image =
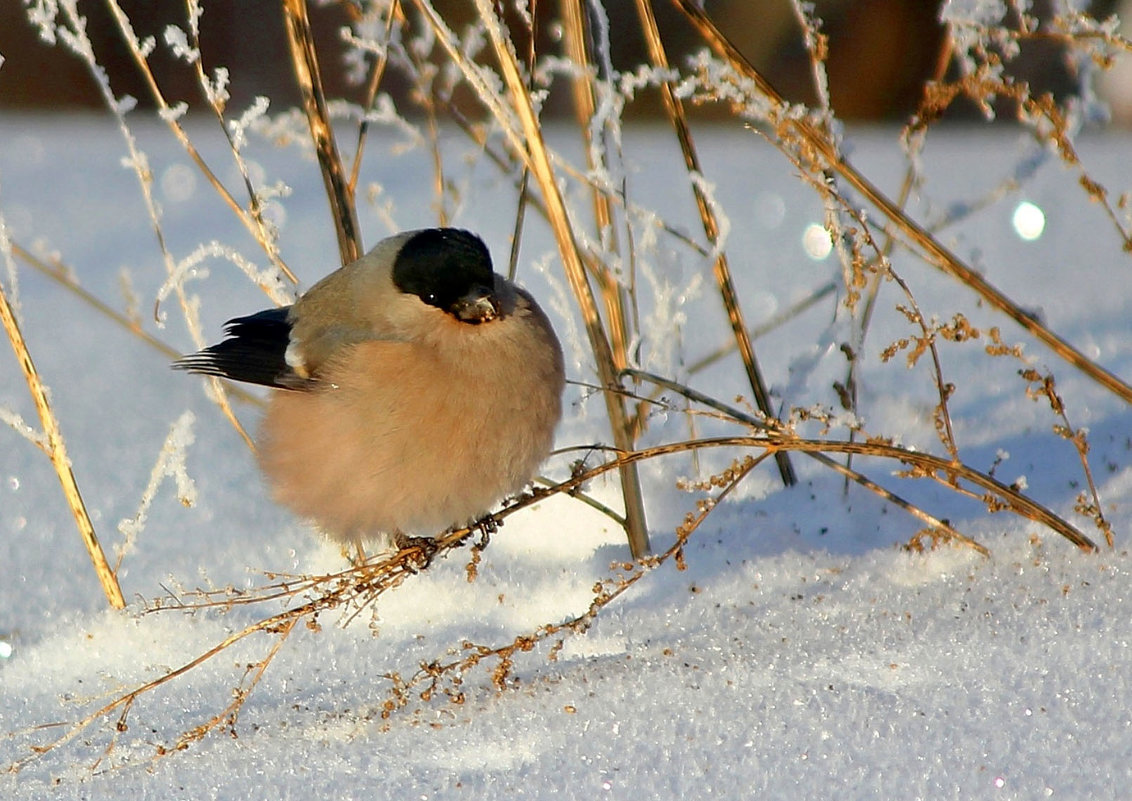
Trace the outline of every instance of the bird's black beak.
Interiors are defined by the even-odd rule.
[[[499,316],[500,312],[499,304],[492,289],[481,286],[477,286],[453,303],[450,312],[461,321],[473,324],[488,322]]]

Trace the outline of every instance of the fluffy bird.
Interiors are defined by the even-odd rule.
[[[561,348],[547,317],[529,293],[494,272],[489,251],[479,237],[465,230],[443,228],[406,232],[384,240],[363,257],[323,278],[292,305],[229,320],[224,341],[174,362],[175,368],[274,388],[258,436],[257,457],[277,501],[343,542],[436,533],[478,519],[502,498],[524,488],[549,452],[560,413],[564,374]]]

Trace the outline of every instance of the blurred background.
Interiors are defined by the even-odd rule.
[[[900,121],[916,108],[925,81],[949,71],[939,11],[945,0],[815,0],[814,5],[829,40],[828,74],[834,111],[844,120]],[[205,67],[228,66],[232,77],[232,108],[245,108],[257,94],[269,96],[276,110],[297,102],[278,0],[205,1],[200,30]],[[27,19],[23,2],[0,1],[0,109],[43,110],[101,109],[101,99],[83,62],[41,41]],[[809,63],[789,0],[707,0],[706,9],[720,28],[789,100],[813,102]],[[116,93],[133,95],[145,107],[149,94],[102,0],[77,0],[101,65],[107,70]],[[348,70],[335,68],[345,50],[338,32],[358,11],[351,2],[321,2],[310,7],[328,95],[358,100],[362,89],[345,81]],[[1009,73],[1036,89],[1063,96],[1076,90],[1077,79],[1057,40],[1053,37],[1024,43],[1021,55],[1010,64]],[[611,24],[614,67],[626,69],[647,59],[631,2],[606,2]],[[160,37],[167,23],[186,27],[184,0],[119,0],[139,35]],[[170,103],[183,100],[194,106],[202,100],[192,72],[159,45],[150,62]],[[702,46],[669,1],[654,3],[670,59],[676,63]],[[1106,74],[1099,89],[1118,123],[1132,124],[1132,67],[1122,63]],[[560,49],[553,39],[558,3],[538,2],[540,48],[552,52]],[[435,5],[457,31],[475,12],[466,0],[438,0]],[[1088,10],[1098,20],[1116,13],[1132,24],[1132,0],[1094,0]],[[395,71],[389,71],[382,88],[397,98],[410,90]],[[632,114],[648,115],[659,110],[659,104],[647,98],[633,105]],[[1046,20],[1053,0],[1033,0],[1031,13]],[[956,119],[975,115],[974,109],[957,104],[948,114]],[[550,111],[565,109],[568,97],[550,98]],[[519,25],[512,26],[518,46],[525,47]]]

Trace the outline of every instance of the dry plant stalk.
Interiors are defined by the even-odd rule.
[[[863,293],[864,299],[853,343],[847,347],[848,364],[845,381],[837,389],[842,398],[842,405],[855,414],[859,411],[858,398],[858,375],[861,365],[861,358],[886,273],[884,266],[892,266],[888,260],[896,243],[896,238],[892,232],[884,230],[883,243],[875,260],[866,265],[865,269],[872,271]],[[952,53],[952,43],[950,33],[943,37],[935,68],[928,83],[937,83],[944,78]],[[917,181],[916,170],[910,157],[896,201],[899,208],[905,209]],[[914,144],[908,147],[909,154],[919,151]],[[811,51],[811,60],[817,61],[820,55]],[[851,468],[851,456],[845,465]],[[850,431],[850,439],[857,433]],[[942,379],[941,375],[937,371],[937,379]],[[937,380],[937,386],[942,384],[942,380]],[[848,489],[848,478],[844,487]]]
[[[46,454],[50,459],[60,482],[67,503],[72,513],[81,538],[92,562],[96,575],[110,605],[116,609],[124,609],[125,603],[118,581],[105,556],[87,511],[71,466],[60,427],[51,406],[46,389],[42,382],[25,342],[3,286],[0,284],[0,320],[16,355],[38,414],[46,440]]]
[[[779,421],[758,418],[670,379],[640,370],[628,370],[637,378],[679,393],[689,400],[713,410],[723,420],[743,425],[778,443],[772,450],[797,450],[921,520],[941,539],[957,542],[989,556],[986,548],[932,515],[878,484],[847,464],[840,464],[825,453],[878,456],[903,462],[913,467],[899,475],[910,478],[931,478],[960,493],[981,499],[992,512],[1007,509],[1048,526],[1083,550],[1096,550],[1092,541],[1064,519],[1024,496],[1014,488],[1003,484],[990,475],[954,460],[947,460],[896,446],[879,437],[867,437],[864,443],[858,443],[854,437],[861,432],[853,428],[849,441],[805,440],[797,437]],[[987,491],[983,496],[976,496],[959,486],[958,478],[964,478]],[[726,445],[730,440],[693,440],[708,448]],[[814,447],[817,442],[825,443],[829,448]],[[1107,538],[1110,532],[1102,526]]]
[[[402,16],[400,0],[391,0],[388,9],[385,31],[386,46],[377,60],[370,74],[364,107],[366,111],[372,109],[376,100],[379,87],[388,63],[388,46],[395,22]],[[366,143],[369,124],[364,114],[359,124],[354,156],[345,195],[351,199],[356,199],[356,190]]]
[[[571,82],[576,124],[586,143],[585,150],[588,170],[592,173],[607,165],[598,163],[599,153],[604,154],[606,149],[594,147],[591,123],[597,116],[594,61],[588,42],[586,16],[580,0],[562,0],[564,47],[567,57],[576,65],[577,73]],[[626,291],[613,271],[596,259],[591,259],[588,265],[597,283],[600,296],[605,310],[611,349],[615,367],[620,371],[629,365],[630,319],[632,309],[628,307],[632,290]],[[590,184],[590,195],[594,213],[594,224],[597,240],[609,238],[609,247],[615,252],[619,249],[616,238],[614,202],[609,193]]]
[[[248,199],[248,210],[244,210],[208,166],[191,142],[177,120],[168,114],[164,115],[170,128],[201,173],[230,209],[253,236],[280,273],[292,284],[297,284],[297,278],[283,261],[279,253],[273,229],[265,218],[263,202],[254,185],[247,161],[241,155],[241,149],[234,131],[225,119],[226,94],[216,91],[220,80],[212,81],[204,71],[199,40],[199,18],[203,11],[199,4],[201,0],[184,0],[190,23],[186,38],[192,49],[182,55],[192,63],[197,82],[227,143],[241,177]],[[151,74],[148,79],[160,110],[165,102]],[[148,62],[142,57],[138,66],[148,73]],[[261,286],[267,295],[272,294]]]
[[[331,207],[342,264],[349,264],[361,257],[363,250],[360,230],[350,181],[346,179],[330,123],[305,0],[283,0],[283,11],[292,63],[303,100],[303,106],[310,128],[311,136],[320,165],[327,197]]]
[[[665,109],[679,142],[691,183],[705,235],[715,254],[713,269],[720,294],[756,405],[768,419],[776,416],[757,359],[735,288],[727,256],[719,239],[719,226],[716,215],[698,179],[702,172],[682,101],[677,97],[671,81],[665,79],[660,86]],[[650,0],[636,0],[637,13],[644,33],[652,64],[655,68],[668,71],[669,65]],[[774,455],[784,484],[791,487],[798,481],[787,453],[781,452]]]
[[[596,583],[592,601],[584,612],[563,622],[544,624],[531,633],[520,635],[504,645],[488,646],[466,641],[460,646],[466,655],[447,662],[435,661],[425,664],[407,680],[398,675],[390,676],[393,687],[381,713],[384,719],[410,702],[410,691],[417,688],[417,695],[423,703],[441,695],[456,703],[462,703],[465,697],[460,689],[464,682],[464,675],[487,659],[494,659],[496,664],[490,675],[494,686],[499,693],[507,689],[515,658],[521,653],[532,652],[539,644],[555,640],[547,653],[547,661],[555,661],[568,636],[584,634],[608,605],[621,596],[647,575],[671,560],[680,571],[684,569],[683,553],[688,540],[714,510],[770,452],[737,461],[729,468],[705,482],[710,489],[721,489],[715,496],[698,501],[696,513],[689,512],[677,528],[674,542],[664,552],[632,562],[614,565],[618,573]]]

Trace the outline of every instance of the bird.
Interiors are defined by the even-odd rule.
[[[382,240],[368,253],[315,283],[291,305],[228,320],[223,341],[173,362],[174,369],[270,387],[271,393],[256,437],[256,458],[276,501],[344,545],[432,537],[481,520],[501,499],[524,490],[552,448],[565,381],[562,349],[548,318],[529,292],[494,272],[489,250],[477,234],[454,228],[431,228],[401,233]]]

